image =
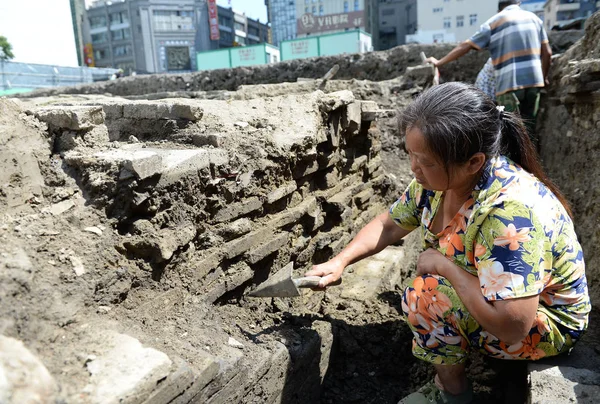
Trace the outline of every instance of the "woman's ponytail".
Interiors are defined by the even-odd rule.
[[[572,219],[572,212],[569,203],[557,187],[547,176],[544,172],[539,160],[538,154],[534,145],[529,136],[522,119],[517,114],[500,111],[501,128],[501,154],[505,155],[535,176],[546,185],[546,187],[552,191],[562,204],[569,215]]]

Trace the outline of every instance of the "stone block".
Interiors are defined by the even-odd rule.
[[[327,200],[327,203],[332,210],[339,213],[343,212],[350,204],[352,200],[352,192],[349,190],[341,192],[336,194]]]
[[[139,170],[139,174],[145,178],[157,171],[161,175],[157,186],[165,186],[172,183],[188,173],[197,173],[199,170],[210,167],[211,164],[216,165],[223,165],[229,161],[226,150],[216,149],[164,149],[144,147],[142,144],[129,144],[117,149],[110,149],[106,151],[96,153],[92,156],[100,160],[110,162],[119,162],[133,170]],[[158,162],[158,158],[160,158],[160,168]]]
[[[54,402],[58,391],[58,386],[51,375],[41,361],[26,348],[21,341],[0,335],[0,386],[0,403],[37,403]]]
[[[362,101],[361,104],[361,120],[364,121],[373,121],[376,119],[379,109],[377,103],[373,101]]]
[[[95,359],[87,362],[86,366],[91,375],[89,383],[83,390],[89,394],[91,402],[100,403],[141,402],[150,395],[160,381],[169,375],[172,362],[166,354],[152,348],[144,347],[137,339],[123,334],[112,333],[106,336],[105,343],[106,350],[97,354]]]
[[[161,173],[163,168],[162,157],[156,153],[150,152],[145,153],[141,151],[134,157],[123,161],[124,168],[135,174],[137,178],[143,180],[145,179]]]
[[[101,106],[53,106],[40,108],[33,111],[36,118],[52,127],[64,129],[68,129],[77,131],[90,129],[97,125],[103,124],[105,120],[105,114]]]
[[[371,188],[366,188],[366,189],[360,192],[354,196],[354,200],[356,204],[362,207],[366,205],[366,204],[374,195],[374,190]]]
[[[192,402],[192,399],[210,383],[219,372],[219,364],[218,359],[203,351],[197,351],[194,360],[194,364],[188,368],[184,363],[177,370],[167,377],[166,382],[171,382],[164,387],[158,390],[156,394],[156,401],[153,396],[149,397],[143,404],[165,403],[174,404],[186,404]],[[192,368],[193,378],[190,385],[169,401],[160,401],[159,398],[166,398],[180,386],[185,385],[189,377],[188,369]]]
[[[382,163],[382,159],[380,158],[373,158],[375,159],[371,159],[367,165],[367,171],[369,175],[373,175],[374,171],[375,172],[381,167]]]
[[[226,206],[217,212],[214,217],[214,221],[218,223],[232,220],[244,215],[254,212],[262,208],[263,202],[257,197],[251,197],[243,201],[230,204]]]
[[[365,155],[364,155],[356,157],[352,162],[351,169],[352,172],[356,172],[366,166],[368,159],[369,158]]]
[[[262,240],[264,240],[273,234],[273,228],[265,226],[259,230],[250,233],[242,237],[232,241],[225,244],[223,248],[225,257],[229,259],[233,258],[242,254],[258,245]]]
[[[242,218],[230,223],[229,223],[218,229],[217,229],[216,233],[220,236],[227,239],[232,239],[237,238],[252,231],[254,224],[250,219],[246,218]]]
[[[293,208],[284,211],[273,216],[269,222],[267,223],[267,227],[272,228],[280,228],[290,224],[295,223],[301,219],[307,212],[312,211],[318,206],[316,198],[312,196],[303,201],[297,206]]]
[[[169,114],[168,118],[175,119],[182,119],[192,121],[198,121],[202,119],[203,113],[203,109],[199,106],[187,104],[181,104],[178,103],[174,104],[169,104]]]
[[[333,148],[338,148],[340,143],[341,129],[341,118],[339,113],[335,112],[331,114],[329,124],[329,139]]]
[[[287,233],[282,233],[275,236],[266,241],[257,247],[251,250],[246,253],[246,260],[252,264],[257,262],[276,251],[287,245],[289,238],[289,233],[285,232]]]
[[[295,165],[292,170],[292,176],[295,180],[306,176],[316,172],[320,169],[319,164],[315,159],[310,161],[298,161]]]
[[[271,204],[279,200],[297,190],[297,186],[296,182],[290,182],[285,184],[270,192],[267,196],[267,203]]]
[[[357,133],[360,129],[362,113],[361,102],[354,102],[347,105],[345,120],[347,124],[346,130],[352,134]]]
[[[534,404],[557,403],[574,403],[589,404],[596,403],[600,394],[600,373],[594,370],[586,369],[582,369],[566,366],[556,366],[532,363],[528,364],[530,388],[530,398],[529,403]]]
[[[140,101],[133,103],[123,105],[123,117],[127,119],[139,120],[144,119],[154,120],[168,117],[170,114],[169,109],[170,109],[168,104],[145,101]]]

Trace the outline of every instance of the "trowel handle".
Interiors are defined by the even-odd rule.
[[[294,284],[299,288],[315,288],[319,287],[319,283],[322,278],[319,276],[307,276],[309,277],[294,278]],[[332,286],[340,285],[342,281],[341,278],[334,282],[327,285],[327,287]]]

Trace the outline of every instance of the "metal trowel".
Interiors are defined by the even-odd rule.
[[[297,297],[301,295],[300,288],[313,288],[318,287],[321,277],[317,276],[313,276],[297,278],[292,278],[293,262],[292,261],[261,284],[253,291],[247,294],[252,297]],[[341,283],[341,279],[329,285],[338,285]]]

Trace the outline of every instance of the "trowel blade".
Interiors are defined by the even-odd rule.
[[[293,262],[291,262],[281,269],[261,284],[253,291],[249,293],[249,296],[256,297],[296,297],[302,295],[292,278]]]

